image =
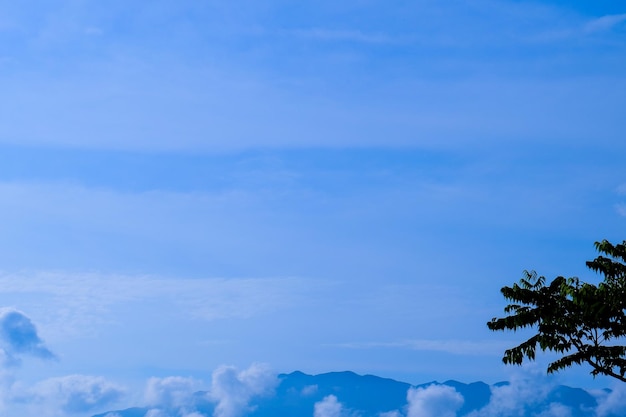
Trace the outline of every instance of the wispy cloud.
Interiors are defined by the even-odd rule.
[[[401,349],[406,349],[422,351],[435,351],[461,355],[489,355],[498,354],[511,345],[507,342],[497,341],[443,340],[428,339],[418,339],[414,340],[409,340],[393,342],[370,342],[344,343],[332,345],[338,347],[352,349],[374,349],[378,348]]]
[[[622,216],[626,217],[626,203],[618,203],[613,207],[615,207],[615,211],[621,216]],[[618,195],[622,196],[626,196],[626,183],[622,184],[620,184],[615,190]]]
[[[362,43],[371,44],[382,44],[397,43],[402,40],[382,33],[370,33],[359,30],[316,28],[311,28],[309,29],[299,29],[288,32],[301,37],[324,41],[341,41]]]
[[[585,32],[592,33],[610,30],[626,22],[626,13],[622,14],[605,15],[599,18],[594,19],[588,22],[584,27]]]
[[[516,135],[527,141],[529,129],[539,139],[556,138],[551,130],[571,126],[570,135],[598,138],[598,122],[580,129],[586,118],[555,110],[594,104],[592,110],[618,124],[620,119],[611,112],[624,101],[590,99],[584,90],[595,88],[577,75],[566,88],[578,97],[560,97],[547,90],[562,66],[536,58],[552,52],[534,44],[514,55],[490,52],[491,47],[513,50],[533,37],[559,41],[573,27],[576,34],[585,23],[561,10],[527,2],[485,1],[446,3],[420,2],[410,7],[377,4],[369,8],[346,7],[345,15],[358,9],[365,23],[340,28],[301,15],[296,30],[282,30],[301,40],[318,40],[320,51],[295,57],[292,49],[261,39],[253,39],[251,51],[263,50],[261,58],[246,50],[216,51],[226,57],[223,64],[199,64],[188,48],[173,48],[160,54],[152,53],[154,45],[163,45],[156,38],[139,45],[131,58],[118,53],[103,62],[91,58],[89,76],[74,72],[76,65],[65,69],[61,76],[51,77],[51,71],[18,71],[0,82],[8,106],[2,109],[6,122],[0,126],[0,141],[36,145],[116,149],[208,151],[276,147],[323,146],[411,146],[456,144],[478,136],[477,145],[491,132],[501,141]],[[482,85],[481,78],[493,79],[495,70],[513,88],[520,79],[510,76],[523,68],[533,69],[535,85],[511,92]],[[115,32],[114,18],[106,25],[79,25],[79,33],[105,31],[106,36],[88,36],[113,48],[130,40]],[[207,42],[206,24],[200,19],[184,23],[193,36],[184,37],[184,41],[200,41],[202,50],[220,42]],[[339,70],[339,57],[324,44],[335,42],[350,43],[347,54],[362,57]],[[621,24],[624,15],[610,15],[586,23],[587,30],[597,32]],[[286,25],[275,8],[270,7],[267,32],[270,36]],[[597,57],[589,50],[572,53],[570,67]],[[408,49],[393,55],[366,46],[403,44]],[[453,82],[461,78],[476,84],[476,92],[465,91]],[[133,15],[136,11],[117,4],[114,13]],[[422,79],[429,88],[410,88],[413,81]],[[443,107],[436,104],[438,95],[451,96]],[[393,90],[397,84],[402,87],[388,97],[375,93]],[[85,6],[86,23],[97,10]],[[367,62],[377,63],[366,74],[360,68]],[[367,24],[380,15],[385,19],[378,25]],[[153,57],[169,55],[175,58],[156,62]],[[76,57],[83,64],[86,57],[77,51]],[[255,26],[261,22],[248,22],[239,26]],[[59,20],[73,22],[71,14]],[[521,109],[520,104],[529,102],[534,105]],[[533,89],[543,100],[533,99]],[[250,62],[260,63],[258,72]],[[497,129],[500,120],[507,129]],[[62,56],[73,56],[70,49]],[[329,13],[323,3],[319,8]]]
[[[113,307],[142,300],[154,300],[166,305],[176,306],[175,311],[188,317],[204,320],[214,320],[230,318],[248,318],[290,306],[304,293],[309,285],[307,280],[292,278],[232,278],[182,279],[142,276],[130,276],[111,274],[83,273],[57,273],[0,274],[0,293],[27,294],[47,294],[51,299],[41,316],[47,317],[46,325],[54,327],[56,333],[68,335],[88,331],[97,323],[106,322]],[[18,353],[31,353],[44,357],[51,356],[38,337],[28,318],[14,310],[5,310],[0,317],[5,337],[11,351]]]
[[[394,411],[389,411],[380,413],[379,417],[403,417],[403,414],[398,410],[392,410]]]

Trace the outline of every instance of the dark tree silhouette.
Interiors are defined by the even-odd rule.
[[[506,300],[511,302],[504,310],[508,315],[502,318],[494,318],[486,324],[492,331],[516,330],[529,327],[537,330],[536,334],[521,344],[504,352],[503,363],[521,365],[525,359],[534,360],[537,348],[562,354],[559,359],[549,364],[547,372],[552,373],[574,365],[589,364],[593,375],[608,375],[626,383],[626,346],[621,345],[625,340],[626,330],[626,241],[616,245],[604,240],[594,244],[601,256],[585,263],[588,268],[603,275],[604,279],[597,285],[582,282],[577,278],[566,278],[559,276],[547,284],[545,277],[524,270],[524,277],[511,287],[506,286],[500,289]]]

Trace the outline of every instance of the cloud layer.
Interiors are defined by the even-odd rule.
[[[301,376],[294,374],[291,387],[276,387],[289,379],[280,379],[265,365],[253,364],[249,368],[240,370],[232,366],[221,366],[214,370],[208,390],[203,390],[203,382],[193,378],[176,376],[149,379],[146,383],[144,417],[243,417],[258,412],[263,416],[268,412],[267,405],[274,413],[283,403],[287,410],[308,410],[310,417],[355,417],[372,414],[372,400],[354,396],[354,386],[345,387],[325,374],[319,381],[327,380],[320,386],[305,385],[300,391],[293,388],[302,382]],[[584,391],[561,386],[544,376],[528,370],[514,374],[510,382],[490,386],[491,395],[488,401],[469,384],[462,384],[452,381],[450,385],[434,383],[418,387],[409,387],[406,393],[406,402],[394,410],[379,410],[375,415],[382,417],[565,417],[579,416],[612,417],[626,413],[626,389],[617,385],[611,390],[591,391],[592,396]],[[3,388],[4,408],[16,416],[40,415],[45,417],[83,415],[109,409],[129,398],[128,390],[101,377],[81,375],[70,375],[43,380],[30,387],[10,380]],[[355,383],[354,377],[363,378],[356,384],[373,382],[372,376],[361,376],[343,375],[350,384]],[[108,417],[126,416],[130,411],[109,412]],[[353,405],[347,406],[342,400],[342,395]],[[381,395],[391,394],[382,388]],[[381,383],[388,384],[389,380],[380,379]],[[303,404],[293,404],[296,399]],[[464,398],[461,391],[470,396]]]
[[[339,7],[325,2],[306,2],[286,16],[281,2],[268,2],[262,7],[246,2],[245,13],[236,7],[160,2],[159,11],[149,15],[121,2],[112,2],[106,14],[97,6],[62,1],[33,11],[17,6],[4,16],[4,33],[11,34],[14,46],[7,54],[2,88],[7,104],[1,111],[7,122],[0,125],[0,141],[40,145],[116,149],[185,151],[315,146],[451,146],[525,140],[584,141],[593,135],[597,141],[617,140],[615,127],[624,124],[611,110],[623,106],[623,79],[607,82],[598,76],[621,69],[623,44],[616,33],[623,24],[624,15],[588,16],[575,11],[575,5],[558,7],[548,4],[494,0],[475,2],[391,4],[375,1],[361,7],[351,0]],[[153,30],[158,27],[168,34],[167,40]],[[592,48],[577,48],[578,43],[591,44]],[[546,58],[558,54],[559,60]]]

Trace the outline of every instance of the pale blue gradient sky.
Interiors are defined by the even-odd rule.
[[[594,257],[593,242],[600,239],[623,240],[626,232],[626,9],[615,2],[431,1],[285,2],[156,1],[148,3],[73,1],[42,1],[35,7],[0,1],[0,305],[17,309],[32,320],[57,362],[24,357],[21,367],[5,370],[13,379],[27,385],[49,378],[81,373],[132,386],[152,376],[180,375],[202,377],[221,364],[269,363],[277,371],[319,372],[348,369],[416,382],[451,379],[494,382],[507,378],[507,369],[500,364],[501,351],[522,336],[489,334],[484,322],[503,311],[499,288],[518,279],[523,269],[593,279],[583,262]],[[593,384],[584,371],[572,370],[558,376],[571,385]]]

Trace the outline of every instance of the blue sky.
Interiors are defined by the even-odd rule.
[[[445,379],[497,381],[507,379],[510,371],[500,364],[501,352],[523,335],[489,333],[484,322],[503,312],[499,288],[516,281],[527,268],[548,276],[575,275],[592,281],[598,278],[585,270],[584,261],[594,257],[594,240],[623,241],[626,224],[626,117],[626,8],[615,1],[394,1],[205,1],[101,2],[39,1],[36,8],[15,2],[0,1],[0,301],[5,317],[21,317],[37,329],[29,336],[34,350],[15,351],[10,330],[4,338],[3,405],[15,415],[24,414],[23,391],[44,389],[74,375],[109,388],[107,399],[130,405],[150,377],[189,376],[208,381],[212,370],[226,363],[244,368],[254,362],[268,363],[276,372],[352,370],[419,383]],[[585,386],[594,384],[583,368],[558,375],[565,384]],[[111,384],[127,387],[123,398],[117,395]]]

